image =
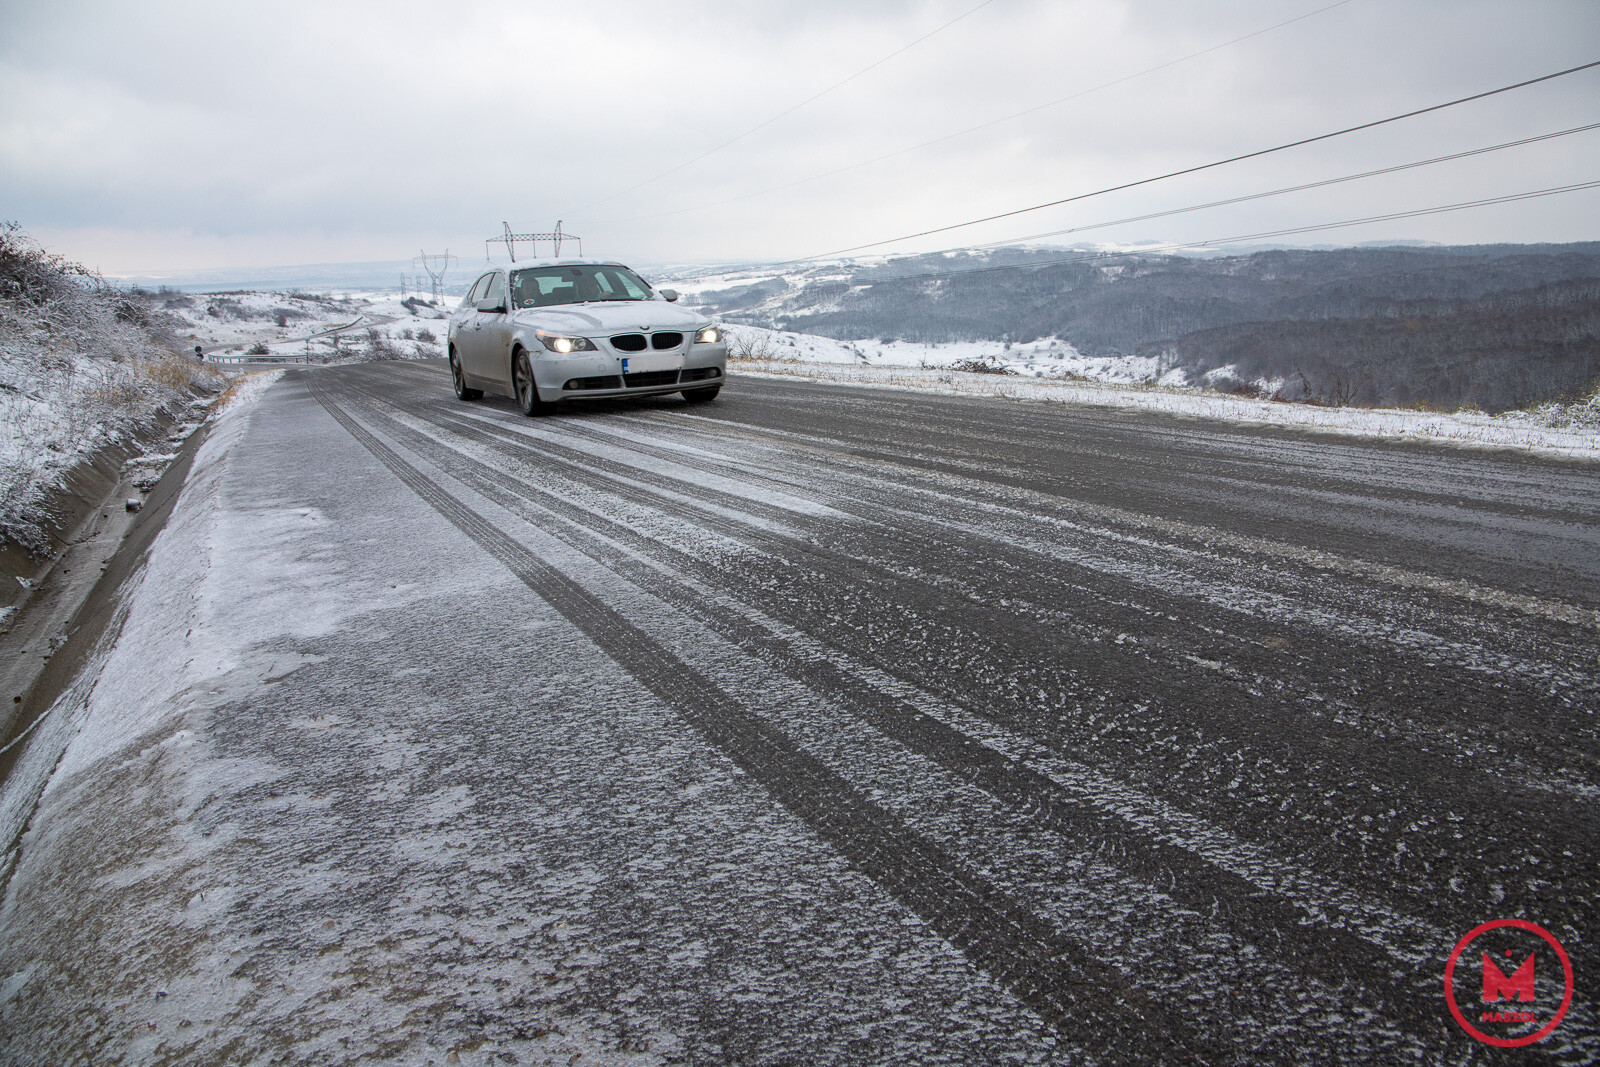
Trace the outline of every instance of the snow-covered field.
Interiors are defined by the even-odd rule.
[[[1157,379],[1154,359],[1088,359],[1056,339],[1006,347],[997,342],[924,345],[904,342],[842,341],[805,334],[729,325],[731,367],[739,374],[795,378],[806,380],[1147,411],[1385,439],[1425,441],[1484,448],[1513,448],[1549,456],[1600,459],[1600,398],[1572,406],[1548,405],[1536,410],[1494,416],[1468,411],[1445,413],[1398,409],[1337,408],[1255,399],[1186,386],[1169,375]]]
[[[238,350],[259,341],[277,341],[351,322],[360,315],[361,305],[352,300],[306,294],[293,295],[271,292],[241,292],[210,294],[160,294],[157,303],[183,325],[174,331],[182,338],[209,348],[215,346]]]
[[[355,292],[332,295],[300,293],[244,292],[211,294],[173,294],[165,298],[167,310],[182,320],[181,337],[204,348],[213,361],[226,363],[263,355],[279,358],[307,358],[316,363],[392,358],[427,358],[441,356],[449,303],[406,302],[392,294]]]
[[[1060,338],[1046,338],[1019,344],[996,341],[964,341],[931,344],[897,340],[870,339],[843,341],[812,334],[730,324],[726,327],[731,343],[730,355],[745,361],[797,362],[919,369],[977,369],[1031,378],[1060,379],[1083,379],[1132,384],[1154,381],[1159,373],[1158,360],[1148,357],[1086,357]]]

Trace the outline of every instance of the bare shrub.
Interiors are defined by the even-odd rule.
[[[41,249],[11,223],[0,225],[0,457],[0,534],[33,550],[45,545],[41,509],[51,490],[87,455],[130,432],[163,409],[175,410],[199,389],[216,389],[224,379],[219,371],[180,355],[160,322],[168,296],[114,288],[87,269]]]
[[[367,341],[365,357],[371,360],[391,360],[404,358],[404,353],[394,345],[390,338],[381,330],[377,328],[369,328],[365,331]]]
[[[948,369],[961,372],[998,375],[1015,375],[1014,371],[1000,364],[992,358],[974,357],[948,364]]]
[[[728,339],[730,359],[740,361],[753,361],[770,359],[773,355],[773,343],[772,336],[768,331],[748,329],[730,333]]]
[[[426,328],[419,328],[416,332],[416,340],[430,344],[437,343],[438,338],[432,331]]]
[[[81,287],[81,281],[97,280],[92,271],[57,254],[46,252],[25,236],[15,221],[0,222],[0,297],[18,300],[36,307],[70,296]]]

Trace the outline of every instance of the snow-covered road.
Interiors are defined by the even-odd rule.
[[[1458,937],[1489,918],[1531,918],[1561,938],[1579,976],[1572,1010],[1539,1051],[1559,1063],[1600,1055],[1594,929],[1600,792],[1600,470],[1592,464],[1325,437],[1120,412],[770,381],[735,381],[715,405],[599,404],[529,421],[503,401],[455,402],[442,363],[383,363],[290,372],[258,402],[219,423],[126,599],[125,618],[33,737],[6,785],[0,820],[28,821],[0,905],[0,1059],[17,1062],[884,1063],[1465,1061],[1490,1051],[1462,1034],[1440,995],[1444,963]]]

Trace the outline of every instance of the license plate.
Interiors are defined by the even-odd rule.
[[[631,374],[678,369],[683,365],[682,353],[648,353],[622,358],[622,373]]]

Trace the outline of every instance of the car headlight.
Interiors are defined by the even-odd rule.
[[[596,346],[588,338],[549,334],[539,330],[537,335],[540,342],[548,351],[562,355],[586,351],[596,351]]]
[[[719,327],[715,326],[709,326],[698,331],[695,337],[695,343],[714,344],[722,340],[722,334]]]

